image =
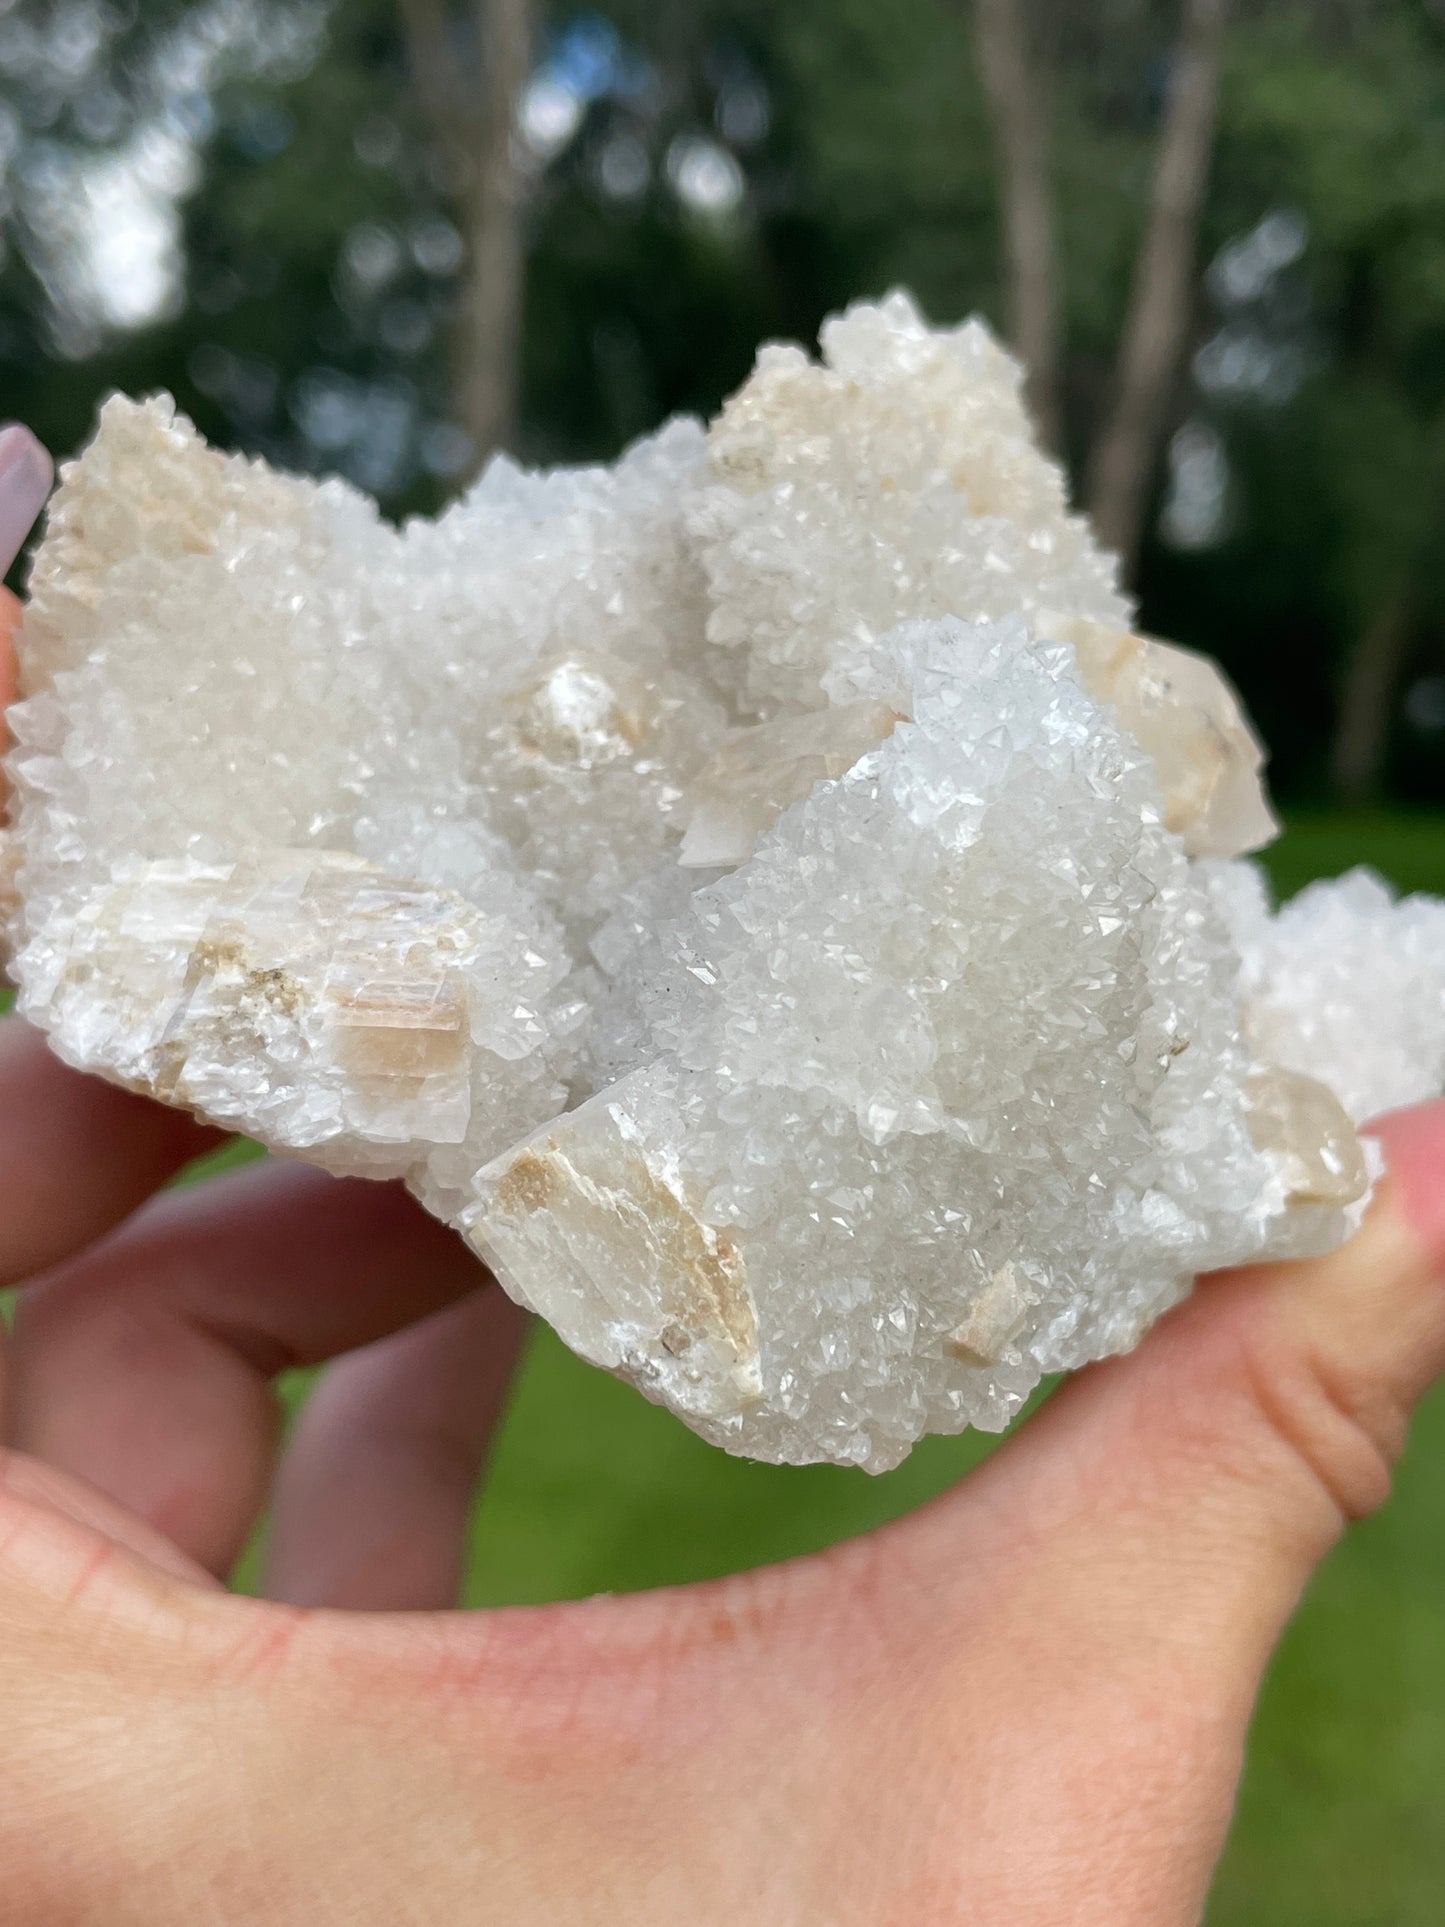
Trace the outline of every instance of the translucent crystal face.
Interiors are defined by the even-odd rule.
[[[710,430],[674,422],[609,468],[529,474],[502,460],[441,520],[393,530],[347,488],[291,480],[208,451],[166,401],[112,403],[54,503],[25,628],[11,826],[0,841],[0,902],[23,1012],[66,1058],[338,1171],[402,1177],[574,1346],[730,1449],[774,1459],[893,1465],[924,1431],[1003,1425],[1044,1373],[1129,1346],[1202,1268],[1327,1247],[1345,1234],[1371,1175],[1353,1123],[1445,1082],[1445,905],[1394,901],[1372,878],[1318,887],[1275,918],[1246,853],[1272,834],[1258,742],[1212,663],[1132,633],[1129,607],[1021,412],[1018,370],[979,323],[933,332],[899,295],[828,323],[822,364],[774,347]]]

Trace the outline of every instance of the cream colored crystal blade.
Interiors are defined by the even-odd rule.
[[[704,1220],[670,1149],[639,1121],[645,1076],[603,1093],[538,1133],[480,1174],[480,1201],[463,1218],[467,1238],[523,1303],[547,1319],[582,1356],[631,1378],[650,1393],[691,1416],[726,1420],[762,1397],[757,1318],[745,1267],[733,1238]]]

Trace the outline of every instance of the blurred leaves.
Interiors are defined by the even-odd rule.
[[[29,419],[62,453],[81,440],[106,389],[169,387],[209,436],[295,466],[345,472],[398,512],[437,505],[466,466],[445,352],[459,273],[457,184],[412,94],[393,0],[0,0],[0,412]],[[744,376],[759,338],[810,335],[827,309],[902,281],[938,320],[1002,312],[994,155],[962,0],[616,0],[600,8],[551,6],[523,123],[532,144],[521,452],[534,460],[600,458],[676,409],[708,410]],[[1246,687],[1287,792],[1319,786],[1351,655],[1384,600],[1410,581],[1409,677],[1427,680],[1445,670],[1441,442],[1445,413],[1445,18],[1417,0],[1251,0],[1231,30],[1196,312],[1195,373],[1178,394],[1174,425],[1221,452],[1227,512],[1175,501],[1163,526],[1205,546],[1148,545],[1141,577],[1147,623],[1219,651]],[[1048,66],[1065,301],[1067,443],[1077,463],[1099,416],[1144,213],[1176,11],[1153,0],[1032,0],[1039,49]],[[195,176],[173,194],[180,296],[150,324],[59,340],[40,241],[25,228],[37,170],[120,154],[158,119],[191,146]],[[1389,745],[1395,783],[1418,798],[1445,796],[1445,735],[1429,733],[1430,704],[1395,704]],[[1211,465],[1160,464],[1159,496]]]

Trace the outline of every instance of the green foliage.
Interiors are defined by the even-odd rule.
[[[1214,174],[1203,234],[1196,342],[1208,354],[1239,341],[1272,376],[1186,379],[1176,412],[1219,432],[1228,460],[1227,516],[1212,546],[1185,552],[1151,538],[1141,572],[1146,624],[1221,652],[1275,747],[1277,781],[1297,795],[1321,784],[1342,666],[1386,599],[1404,594],[1412,611],[1410,680],[1445,673],[1445,578],[1431,561],[1445,534],[1445,26],[1421,0],[1339,5],[1266,0],[1239,12],[1229,37]],[[760,337],[810,334],[829,307],[903,282],[936,318],[1003,313],[994,144],[973,59],[969,0],[611,1],[606,18],[554,3],[545,15],[544,61],[584,40],[612,46],[616,75],[586,92],[575,131],[533,177],[520,452],[535,460],[603,457],[674,409],[709,410],[744,374]],[[83,353],[61,342],[23,215],[23,183],[57,155],[116,154],[159,113],[197,109],[164,89],[178,39],[214,12],[214,0],[156,0],[104,11],[108,25],[87,74],[39,85],[14,48],[57,17],[45,0],[12,0],[0,24],[0,100],[0,181],[20,212],[0,221],[0,389],[4,413],[28,419],[62,453],[77,444],[106,389],[169,387],[210,436],[296,466],[344,471],[399,513],[445,500],[465,459],[447,440],[456,267],[420,245],[460,221],[455,181],[410,84],[397,0],[333,3],[312,53],[270,61],[248,44],[217,59],[197,140],[198,179],[180,199],[186,276],[179,310],[136,332],[101,329]],[[1107,392],[1151,178],[1176,11],[1148,0],[1039,1],[1062,269],[1069,452],[1081,465]],[[679,137],[731,144],[747,193],[726,217],[705,217],[681,204],[669,171]],[[1221,257],[1281,209],[1302,217],[1303,249],[1243,294],[1222,292]],[[1445,796],[1445,738],[1396,716],[1394,773],[1420,799]],[[757,126],[727,135],[726,99],[740,78],[764,103]],[[605,184],[623,146],[646,175],[625,192]],[[255,0],[292,24],[312,0]],[[457,6],[454,56],[464,67],[476,54]],[[115,97],[110,120],[93,112],[97,89]]]
[[[1445,663],[1439,573],[1432,560],[1445,534],[1445,36],[1435,13],[1403,2],[1344,9],[1337,18],[1300,5],[1269,8],[1238,26],[1230,43],[1210,227],[1217,243],[1275,206],[1298,211],[1309,237],[1303,255],[1279,280],[1261,323],[1293,338],[1304,376],[1296,392],[1272,407],[1240,397],[1215,399],[1237,470],[1238,539],[1218,551],[1218,562],[1268,586],[1268,608],[1282,590],[1311,628],[1325,696],[1362,635],[1390,601],[1403,598],[1413,613],[1413,675]],[[1328,704],[1309,703],[1321,713],[1306,733],[1282,713],[1278,741],[1291,775],[1308,779],[1321,763]],[[1279,631],[1245,612],[1248,654],[1271,650]],[[1445,746],[1436,741],[1433,762],[1445,780]],[[1280,676],[1278,710],[1288,708],[1288,683]],[[1272,715],[1272,690],[1258,706]],[[1397,727],[1397,752],[1411,748]]]
[[[976,309],[997,317],[1001,310],[993,144],[968,39],[966,0],[899,0],[884,8],[865,0],[837,0],[781,10],[773,46],[774,72],[798,146],[800,201],[831,233],[848,264],[852,285],[827,293],[827,300],[880,293],[897,284],[911,287],[931,314],[943,320]]]

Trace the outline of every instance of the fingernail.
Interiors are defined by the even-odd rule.
[[[1384,1147],[1391,1186],[1410,1223],[1433,1259],[1445,1266],[1445,1099],[1389,1114],[1365,1126],[1366,1133],[1379,1139]]]
[[[12,425],[0,429],[0,575],[9,568],[44,505],[53,480],[53,466],[50,456],[31,432],[22,426]]]

